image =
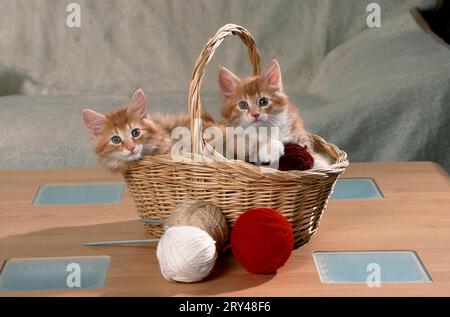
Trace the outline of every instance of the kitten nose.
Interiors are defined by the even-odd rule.
[[[251,117],[252,116],[256,119],[258,119],[260,115],[259,113],[251,113]]]
[[[127,149],[132,153],[134,153],[134,151],[136,147],[134,144],[133,146],[131,146]]]

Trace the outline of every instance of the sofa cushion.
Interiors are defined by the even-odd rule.
[[[117,93],[128,94],[136,87],[142,87],[146,92],[175,91],[187,91],[195,60],[209,37],[221,26],[228,23],[235,23],[246,27],[255,38],[264,61],[274,57],[279,58],[284,74],[286,88],[299,93],[304,92],[323,59],[334,48],[366,29],[367,5],[373,0],[348,0],[344,1],[328,0],[266,0],[232,0],[222,1],[200,0],[123,0],[100,1],[82,0],[77,1],[81,7],[81,28],[68,28],[65,23],[67,2],[48,0],[37,1],[21,0],[2,0],[2,12],[9,12],[0,18],[0,39],[1,63],[22,69],[40,86],[45,87],[51,93],[70,94],[87,93],[102,94]],[[221,63],[239,74],[249,74],[250,69],[245,50],[239,40],[226,40],[218,50],[207,72],[204,91],[218,89],[217,72]],[[425,9],[433,8],[438,0],[377,0],[382,9],[382,21],[383,25],[393,17],[415,6]]]

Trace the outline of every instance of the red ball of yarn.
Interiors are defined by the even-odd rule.
[[[284,155],[280,157],[279,161],[279,165],[278,169],[281,171],[296,170],[307,170],[312,168],[314,164],[314,160],[310,153],[308,152],[307,147],[303,147],[297,144],[286,144],[284,148]]]
[[[292,229],[291,224],[276,210],[269,208],[254,208],[246,211],[238,218],[231,232],[231,247],[234,255],[238,262],[249,272],[259,274],[266,274],[275,273],[279,268],[285,264],[292,252],[294,244]]]

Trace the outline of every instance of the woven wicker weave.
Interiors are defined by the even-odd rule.
[[[182,162],[172,160],[171,155],[146,156],[132,169],[126,172],[124,176],[135,203],[141,219],[166,220],[177,205],[187,200],[201,200],[213,202],[222,210],[231,228],[240,214],[250,207],[264,206],[274,208],[287,218],[292,225],[296,249],[306,243],[318,228],[320,219],[336,181],[348,165],[347,155],[334,145],[326,143],[322,138],[312,135],[315,146],[335,159],[335,163],[329,169],[316,169],[305,171],[296,171],[264,173],[262,169],[246,162],[226,159],[215,161],[200,159],[206,157],[205,143],[201,136],[201,128],[193,122],[201,117],[200,89],[205,68],[217,48],[225,38],[231,35],[237,35],[247,47],[254,74],[260,74],[260,56],[254,40],[247,30],[237,25],[229,24],[223,27],[208,41],[197,60],[194,70],[189,93],[189,107],[191,119],[192,142],[194,155],[190,158],[184,158]],[[145,225],[149,233],[156,236],[162,236],[163,226],[146,223]]]

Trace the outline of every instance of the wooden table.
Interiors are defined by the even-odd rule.
[[[111,255],[111,261],[105,289],[25,292],[0,292],[0,296],[120,296],[200,296],[204,295],[229,296],[398,296],[450,296],[450,183],[446,172],[433,163],[421,162],[416,163],[370,164],[352,164],[343,177],[373,177],[379,185],[385,197],[377,200],[335,200],[330,202],[321,222],[318,232],[309,243],[294,252],[286,265],[275,275],[255,275],[248,273],[229,255],[222,257],[211,275],[206,281],[196,284],[178,284],[166,282],[160,273],[155,253],[156,245],[139,245],[96,247],[82,247],[81,242],[128,239],[144,239],[149,238],[142,224],[137,221],[138,217],[130,195],[126,193],[122,203],[114,205],[76,206],[49,206],[33,207],[31,203],[40,183],[122,182],[121,178],[96,169],[0,170],[0,263],[11,258]],[[370,288],[366,285],[321,284],[312,256],[313,251],[343,251],[348,250],[416,250],[434,281],[426,284],[384,284],[379,288]]]

